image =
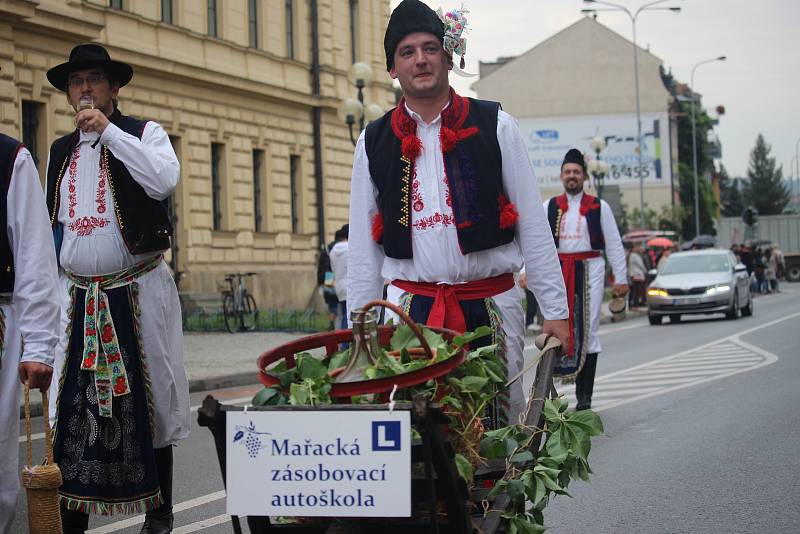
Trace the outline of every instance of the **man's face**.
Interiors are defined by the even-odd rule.
[[[579,193],[583,190],[583,186],[586,176],[581,165],[574,163],[567,163],[562,166],[560,177],[563,185],[566,191],[571,194],[575,194]]]
[[[71,72],[68,77],[67,96],[69,103],[77,110],[81,97],[86,96],[91,96],[93,100],[95,109],[99,109],[107,116],[113,112],[113,99],[116,99],[119,90],[119,86],[116,82],[112,85],[109,81],[104,70],[99,68],[91,68]]]
[[[452,59],[447,55],[438,39],[433,34],[422,32],[414,32],[403,38],[398,45],[394,54],[394,65],[390,71],[391,78],[398,80],[405,96],[415,98],[436,98],[449,92],[448,72],[452,67]]]

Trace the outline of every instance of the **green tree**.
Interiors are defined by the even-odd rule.
[[[790,192],[783,182],[782,175],[782,165],[776,169],[775,158],[770,157],[771,146],[766,143],[761,133],[756,140],[756,144],[751,152],[748,173],[749,182],[745,189],[745,197],[747,204],[755,207],[761,215],[772,215],[781,213],[790,200]]]
[[[685,240],[693,239],[696,235],[694,192],[694,175],[692,167],[683,163],[679,163],[679,180],[681,204],[682,204],[681,233]],[[715,235],[714,215],[716,204],[710,185],[704,177],[698,175],[698,190],[700,202],[700,234],[706,234]]]
[[[689,102],[678,101],[674,104],[677,108],[678,144],[679,163],[678,176],[680,203],[682,207],[680,232],[683,238],[687,240],[695,237],[693,155],[692,148],[693,140],[692,131],[691,106]],[[707,172],[714,165],[708,154],[709,144],[707,140],[707,132],[713,125],[711,117],[701,107],[695,106],[697,164],[701,233],[708,234],[715,234],[715,228],[713,222],[716,205],[712,191],[705,177]]]
[[[720,165],[719,179],[721,211],[723,217],[736,217],[741,216],[745,206],[743,196],[740,187],[741,178],[731,179],[725,169],[724,165]]]

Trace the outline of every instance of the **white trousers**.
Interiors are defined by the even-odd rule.
[[[0,370],[0,534],[10,534],[20,486],[20,474],[18,466],[18,459],[20,444],[18,440],[19,432],[19,397],[20,385],[18,375],[18,366],[21,349],[21,340],[16,319],[10,306],[5,305],[1,307],[5,315],[6,327],[4,353]]]
[[[524,366],[523,352],[524,344],[525,320],[521,302],[521,291],[516,287],[493,297],[501,315],[503,331],[505,335],[508,378],[515,376]],[[522,384],[522,377],[509,387],[510,403],[509,423],[516,422],[518,417],[524,410],[526,402]],[[391,302],[397,304],[404,291],[391,284],[388,286],[387,299]],[[393,318],[396,325],[399,319],[392,311],[386,310],[386,318]]]
[[[605,267],[605,260],[601,257],[586,260],[588,270],[589,288],[589,298],[590,324],[588,342],[587,353],[598,353],[602,351],[602,347],[599,339],[598,332],[604,293]]]

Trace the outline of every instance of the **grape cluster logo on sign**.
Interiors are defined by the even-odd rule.
[[[262,436],[271,436],[272,434],[268,432],[259,432],[251,420],[248,426],[236,425],[236,432],[232,443],[242,445],[247,449],[248,456],[251,458],[256,458],[261,450],[268,447],[269,443],[261,439]]]

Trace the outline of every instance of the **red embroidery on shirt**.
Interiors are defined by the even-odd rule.
[[[96,196],[97,210],[100,215],[106,212],[106,191],[108,174],[108,170],[104,158],[101,158],[101,162],[99,174],[99,179]]]
[[[418,230],[426,230],[441,225],[446,227],[455,225],[455,217],[451,214],[444,214],[437,212],[431,216],[423,217],[413,222],[413,226]]]
[[[418,179],[416,179],[416,171],[415,169],[412,184],[412,206],[415,212],[421,212],[424,208],[424,202],[421,194],[419,190],[420,183]]]
[[[68,226],[69,230],[77,233],[78,236],[90,236],[95,228],[102,228],[107,226],[110,224],[110,220],[104,218],[100,218],[92,216],[84,216],[86,217],[79,218],[72,222]]]
[[[575,229],[574,233],[569,233],[567,227],[567,221],[566,217],[562,219],[559,239],[570,240],[580,240],[583,238],[581,221],[583,217],[579,217],[576,222]]]
[[[76,183],[77,169],[77,162],[80,156],[80,145],[77,145],[73,150],[68,172],[69,172],[68,185],[68,211],[70,219],[75,217],[75,209],[77,205]]]

